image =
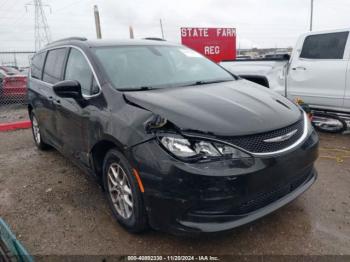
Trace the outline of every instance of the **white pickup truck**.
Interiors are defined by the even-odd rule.
[[[230,61],[224,61],[219,63],[225,68],[235,74],[252,81],[263,85],[291,99],[300,98],[312,108],[338,112],[350,113],[350,46],[349,33],[350,29],[343,30],[337,30],[317,32],[311,32],[300,36],[289,60],[284,58],[272,60],[271,59]]]

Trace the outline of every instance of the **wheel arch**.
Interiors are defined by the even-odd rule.
[[[33,111],[33,106],[30,104],[29,103],[27,107],[29,116],[31,116],[31,112]]]
[[[103,167],[103,162],[107,152],[113,148],[115,148],[123,154],[124,154],[125,148],[120,141],[109,135],[105,135],[97,142],[93,146],[90,151],[91,162],[95,173],[101,184],[102,185],[103,185],[102,181]]]

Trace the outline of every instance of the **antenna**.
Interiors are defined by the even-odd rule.
[[[33,1],[25,5],[26,11],[28,6],[34,6],[35,16],[34,30],[35,44],[35,51],[37,51],[42,47],[48,43],[51,42],[51,36],[50,31],[45,14],[44,10],[44,6],[50,8],[50,13],[52,8],[48,5],[42,3],[42,0],[33,0]]]

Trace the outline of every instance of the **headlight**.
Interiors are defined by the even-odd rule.
[[[182,158],[191,157],[196,155],[196,153],[191,147],[191,146],[190,142],[186,139],[171,137],[162,137],[161,140],[160,140],[164,147],[172,153],[177,156]]]
[[[169,135],[170,136],[163,136],[159,137],[159,140],[166,150],[177,157],[183,159],[191,160],[227,158],[231,159],[246,158],[250,158],[251,156],[244,152],[238,149],[231,146],[225,144],[207,140],[194,139],[188,139],[181,137]]]

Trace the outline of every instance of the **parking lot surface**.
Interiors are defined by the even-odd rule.
[[[186,238],[173,236],[160,232],[150,231],[141,235],[133,235],[126,232],[114,221],[102,191],[96,183],[55,150],[40,152],[34,146],[30,130],[0,133],[0,215],[10,226],[19,239],[32,255],[73,255],[100,254],[107,255],[136,254],[140,255],[177,254],[209,254],[221,255],[232,254],[250,255],[259,254],[316,254],[350,254],[350,135],[321,135],[320,156],[316,164],[319,175],[317,182],[299,198],[276,212],[253,223],[239,228],[225,234]]]
[[[0,124],[3,123],[9,123],[18,121],[22,121],[29,120],[28,111],[27,106],[23,105],[1,105],[1,101],[0,103]]]

